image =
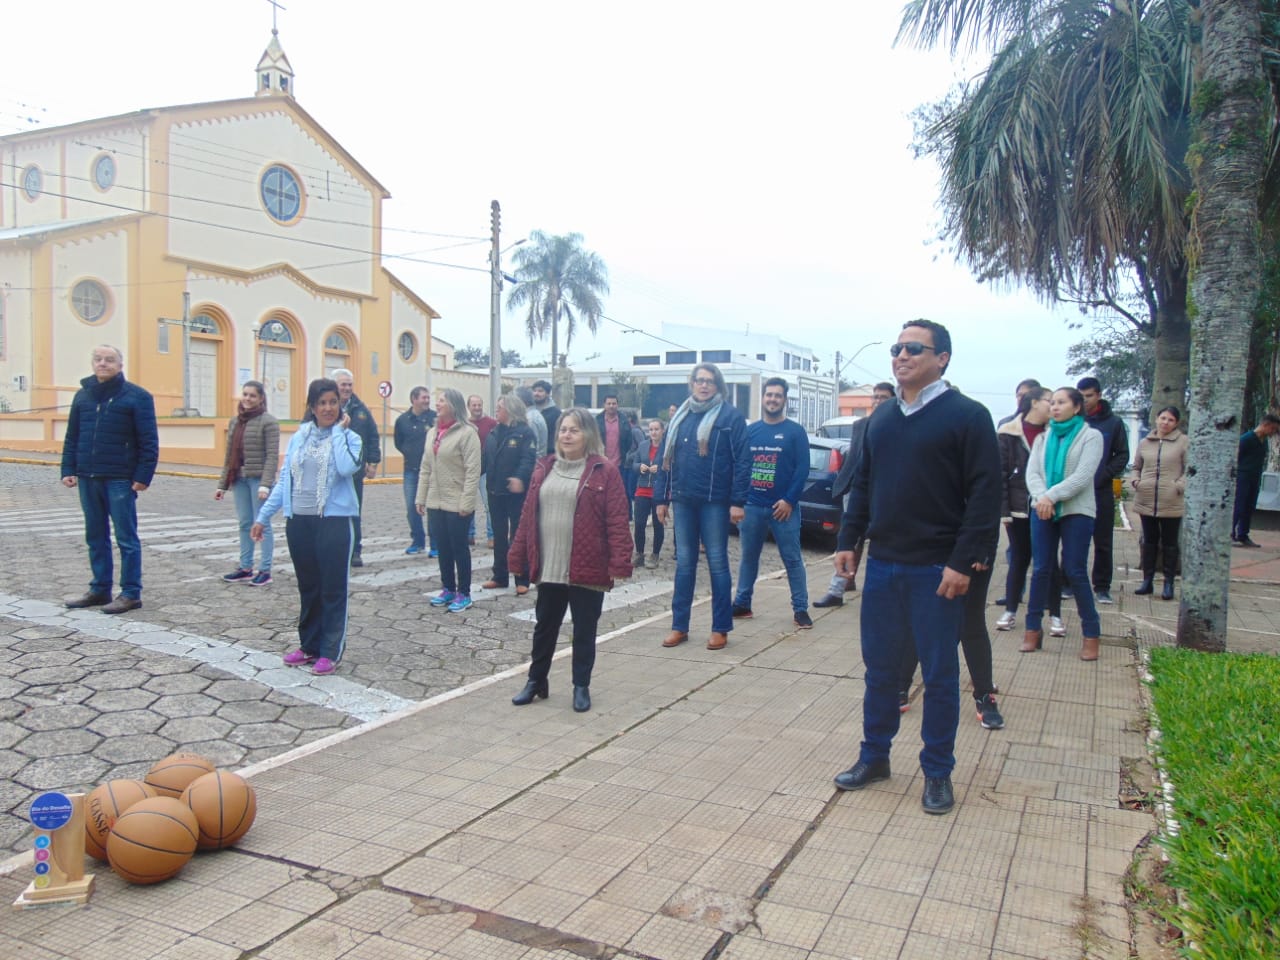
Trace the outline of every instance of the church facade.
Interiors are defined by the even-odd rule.
[[[292,70],[274,34],[257,67],[255,97],[147,110],[0,138],[0,360],[0,443],[11,449],[59,450],[65,417],[94,345],[107,342],[123,350],[125,376],[153,393],[161,423],[162,460],[220,465],[224,428],[246,379],[265,383],[270,410],[283,421],[301,419],[308,381],[345,366],[354,372],[357,392],[376,409],[381,380],[396,385],[390,402],[405,407],[410,386],[431,381],[433,311],[426,301],[391,273],[382,262],[382,205],[388,190],[297,103]]]

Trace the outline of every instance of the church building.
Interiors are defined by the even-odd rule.
[[[125,377],[154,393],[164,460],[220,466],[225,420],[234,414],[241,385],[248,379],[266,383],[269,410],[284,422],[302,418],[308,381],[343,367],[355,371],[356,390],[377,413],[380,381],[396,384],[392,402],[407,407],[409,386],[430,381],[433,309],[382,263],[382,205],[388,190],[300,106],[295,96],[294,73],[274,31],[256,69],[253,97],[151,109],[0,137],[0,415],[0,444],[11,449],[58,451],[71,400],[89,369],[91,347],[106,342],[123,350]]]

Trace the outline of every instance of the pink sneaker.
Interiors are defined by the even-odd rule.
[[[311,672],[315,675],[325,675],[333,673],[336,669],[336,663],[328,658],[324,657],[319,657],[315,662]]]
[[[288,653],[283,656],[283,662],[289,666],[297,666],[307,664],[313,662],[316,658],[299,648]]]

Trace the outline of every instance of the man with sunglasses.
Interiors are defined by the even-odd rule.
[[[946,327],[928,320],[908,321],[890,350],[897,387],[897,402],[884,405],[870,421],[838,540],[835,569],[846,576],[853,574],[854,546],[865,538],[869,543],[861,609],[861,645],[865,668],[862,744],[857,764],[834,778],[841,790],[858,790],[890,776],[889,750],[899,727],[898,678],[903,644],[913,643],[921,663],[925,684],[920,763],[926,779],[922,802],[925,813],[945,814],[955,805],[951,779],[959,714],[959,642],[971,574],[990,569],[998,541],[1000,513],[1000,479],[997,441],[989,411],[951,388],[942,378],[951,358],[951,341]]]

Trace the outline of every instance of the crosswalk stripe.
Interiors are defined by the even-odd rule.
[[[672,580],[656,580],[637,583],[623,583],[605,594],[603,611],[627,607],[672,592],[674,585]],[[510,613],[509,618],[530,622],[536,621],[536,609],[530,608]],[[566,612],[565,623],[572,622],[571,612]]]

